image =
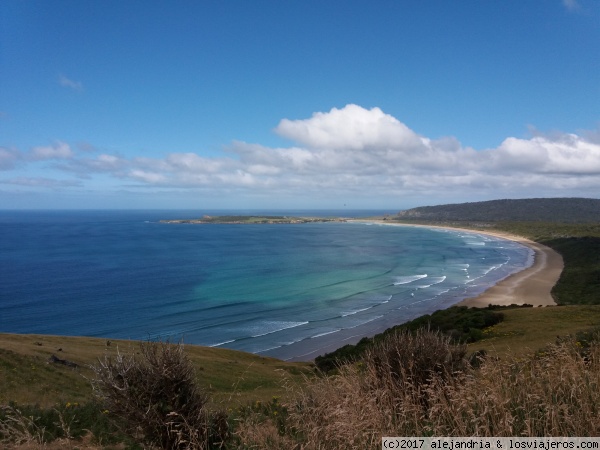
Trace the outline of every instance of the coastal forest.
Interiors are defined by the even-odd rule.
[[[194,346],[160,341],[137,342],[54,336],[0,334],[0,444],[3,448],[174,449],[381,449],[381,436],[600,436],[598,409],[600,402],[600,200],[573,198],[548,199],[503,200],[414,208],[381,218],[389,222],[506,231],[549,246],[562,255],[565,267],[552,293],[558,306],[536,307],[529,305],[481,308],[454,307],[426,315],[320,357],[313,362],[287,362],[231,350]]]

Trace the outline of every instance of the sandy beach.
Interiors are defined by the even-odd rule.
[[[551,295],[551,290],[558,280],[564,266],[562,256],[550,248],[525,238],[507,233],[494,231],[486,231],[464,228],[388,223],[380,220],[378,223],[394,226],[422,226],[432,228],[441,228],[451,230],[460,230],[468,232],[493,236],[517,242],[530,247],[534,252],[534,261],[532,265],[524,270],[511,275],[488,289],[477,297],[465,299],[457,304],[458,306],[483,307],[491,305],[530,304],[534,306],[540,306],[557,305]]]
[[[486,232],[481,234],[487,234],[515,241],[532,248],[535,253],[533,265],[520,272],[513,274],[487,290],[479,296],[464,300],[457,304],[462,306],[483,307],[490,305],[530,304],[534,306],[547,306],[556,304],[551,295],[551,290],[558,280],[564,266],[562,256],[550,248],[525,238],[504,233]]]

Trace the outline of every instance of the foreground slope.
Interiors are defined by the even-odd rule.
[[[92,375],[89,365],[97,363],[99,358],[139,352],[138,343],[134,341],[101,339],[101,338],[5,334],[0,334],[0,405],[15,401],[22,404],[37,404],[48,407],[60,402],[86,402],[92,398],[91,386],[88,380]],[[310,363],[289,363],[275,359],[238,351],[190,345],[186,345],[186,353],[195,366],[199,384],[207,389],[217,401],[233,404],[243,403],[250,399],[269,399],[280,392],[283,379],[301,381],[305,373],[311,373]],[[69,363],[74,363],[76,367],[52,361],[52,356]]]

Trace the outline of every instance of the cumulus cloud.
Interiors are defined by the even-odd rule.
[[[328,113],[315,113],[310,119],[300,120],[283,119],[275,130],[280,135],[312,148],[320,149],[347,150],[381,149],[386,148],[408,149],[422,145],[422,139],[401,122],[377,108],[368,110],[356,105],[351,104],[341,109],[334,108]]]
[[[548,174],[579,175],[600,175],[600,146],[584,139],[574,134],[566,134],[553,139],[545,137],[536,137],[528,139],[507,138],[498,149],[488,152],[494,162],[494,167],[500,171],[511,169],[517,172]]]
[[[333,197],[337,196],[371,198],[384,196],[393,198],[417,196],[431,198],[471,198],[482,193],[495,198],[503,197],[588,195],[600,192],[600,141],[594,132],[580,135],[570,133],[536,134],[530,138],[507,137],[497,148],[478,150],[464,146],[454,137],[432,138],[420,135],[399,120],[377,108],[366,109],[355,104],[313,114],[310,118],[297,120],[283,119],[274,131],[294,142],[288,147],[269,147],[255,143],[233,142],[222,156],[208,158],[196,153],[169,153],[161,157],[127,157],[108,154],[74,154],[68,145],[60,142],[50,147],[36,147],[24,155],[10,149],[0,149],[0,168],[8,169],[24,158],[29,162],[55,160],[54,168],[76,173],[81,178],[104,174],[122,182],[129,181],[135,185],[169,189],[202,189],[217,195],[234,192],[242,194]]]

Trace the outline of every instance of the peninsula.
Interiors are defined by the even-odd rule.
[[[205,215],[201,218],[197,219],[181,219],[161,220],[160,223],[179,224],[296,224],[311,223],[334,222],[345,222],[348,220],[344,218],[305,217],[277,216],[227,215],[225,216],[213,216]]]

